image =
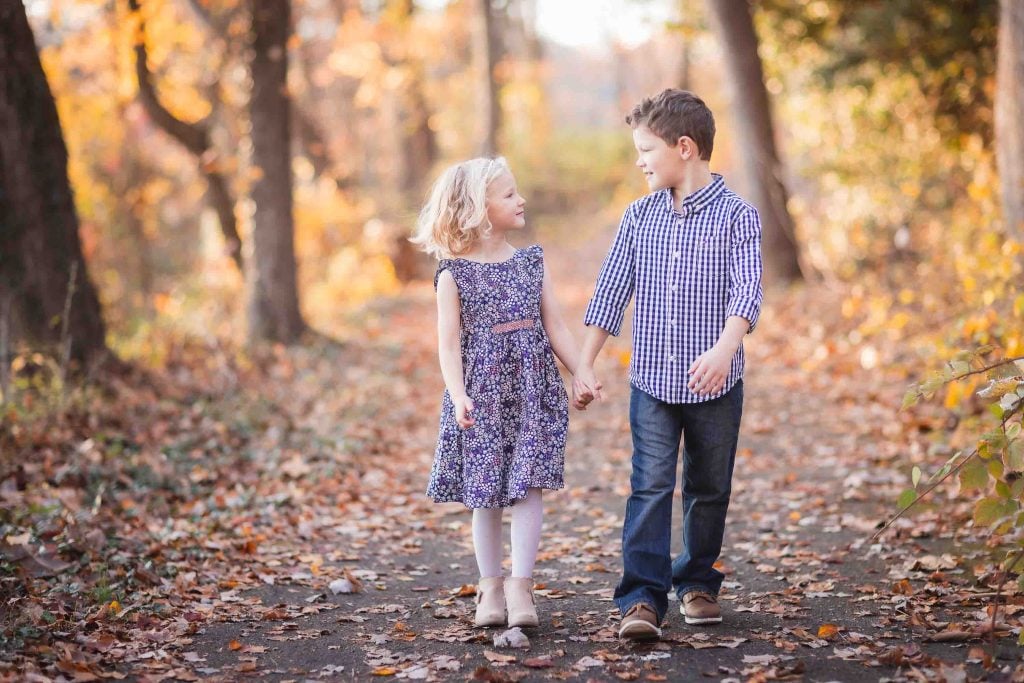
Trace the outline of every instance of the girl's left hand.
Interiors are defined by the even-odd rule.
[[[734,352],[717,344],[696,359],[687,372],[691,377],[687,385],[690,390],[702,396],[710,395],[718,392],[724,387],[730,368]]]
[[[452,399],[455,409],[455,419],[459,426],[464,430],[471,428],[475,424],[475,420],[471,414],[474,408],[473,400],[466,396],[459,396]]]

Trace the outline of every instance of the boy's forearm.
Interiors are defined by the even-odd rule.
[[[610,333],[602,328],[591,324],[587,328],[580,353],[579,364],[586,367],[592,367],[598,355]]]
[[[724,328],[718,340],[718,344],[734,353],[738,350],[745,336],[749,330],[750,324],[748,320],[740,316],[733,315],[728,318]]]

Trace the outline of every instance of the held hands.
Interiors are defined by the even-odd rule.
[[[601,400],[601,395],[600,390],[604,387],[598,379],[597,379],[591,366],[583,366],[581,365],[574,376],[572,385],[573,393],[573,406],[578,410],[586,410],[587,405],[595,399]]]
[[[475,420],[470,414],[474,408],[473,401],[466,395],[455,397],[452,398],[455,410],[455,419],[461,429],[468,429],[475,424]]]
[[[704,396],[716,393],[723,388],[730,369],[732,359],[735,354],[735,349],[731,350],[719,343],[698,357],[689,368],[688,373],[691,377],[687,385],[690,390],[699,395]]]

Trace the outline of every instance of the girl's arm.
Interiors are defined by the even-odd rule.
[[[579,352],[574,338],[564,321],[561,311],[554,293],[554,289],[548,269],[545,262],[541,300],[541,315],[543,325],[555,354],[562,363],[574,376],[577,372],[579,363]]]
[[[473,408],[472,400],[468,397],[465,385],[461,351],[461,322],[459,293],[453,277],[446,269],[439,275],[437,289],[438,319],[438,346],[441,371],[447,389],[455,407],[456,422],[464,429],[471,427],[475,421],[469,415]]]

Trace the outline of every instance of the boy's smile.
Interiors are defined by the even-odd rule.
[[[683,159],[679,145],[669,146],[663,139],[651,132],[647,126],[641,125],[633,130],[634,143],[638,156],[636,164],[642,171],[652,192],[678,185],[684,177],[685,160]]]

